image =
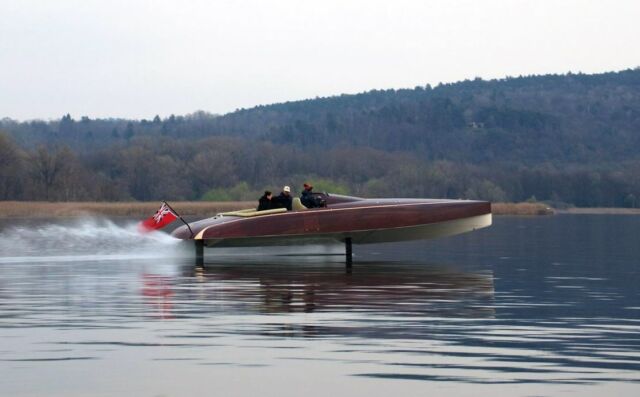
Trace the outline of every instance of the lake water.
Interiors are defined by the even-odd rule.
[[[372,246],[354,246],[354,265],[350,274],[330,247],[310,247],[283,256],[208,250],[205,269],[197,269],[185,255],[184,248],[163,234],[138,238],[132,225],[102,220],[1,222],[0,227],[0,396],[301,396],[421,396],[425,395],[484,396],[639,395],[640,383],[640,216],[560,215],[551,217],[495,217],[493,227],[468,234],[439,240]]]

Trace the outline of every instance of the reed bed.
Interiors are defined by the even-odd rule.
[[[160,206],[160,202],[37,202],[15,201],[0,202],[0,218],[40,218],[77,217],[91,215],[134,217],[142,219],[153,215]],[[253,201],[233,201],[223,202],[193,201],[178,201],[169,203],[181,216],[212,216],[216,213],[256,207],[257,203]],[[554,210],[541,203],[492,203],[492,211],[494,215],[548,215],[553,214]]]
[[[526,202],[522,203],[492,203],[492,213],[495,215],[522,215],[527,216],[548,215],[552,215],[555,213],[554,209],[542,203],[529,203]]]
[[[153,215],[160,206],[160,202],[156,201],[152,202],[33,202],[5,201],[0,203],[0,218],[45,218],[68,217],[77,217],[91,215],[134,217],[144,218]],[[251,201],[213,202],[176,201],[169,203],[173,209],[183,216],[210,216],[220,212],[233,211],[246,208],[256,207],[258,203]]]
[[[558,213],[567,214],[585,214],[608,215],[640,215],[640,208],[614,208],[598,207],[594,208],[593,207],[589,208],[569,208],[557,211]]]

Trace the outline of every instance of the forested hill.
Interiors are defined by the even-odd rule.
[[[488,81],[479,79],[440,85],[397,90],[375,90],[355,95],[346,95],[270,105],[240,110],[220,117],[199,111],[192,115],[149,120],[92,120],[85,117],[75,120],[70,116],[51,122],[36,121],[19,123],[4,119],[0,125],[0,129],[8,131],[18,143],[26,147],[42,144],[64,144],[76,149],[102,148],[106,145],[126,142],[141,136],[164,136],[179,139],[193,139],[216,135],[227,135],[301,147],[331,148],[339,146],[369,147],[385,151],[409,151],[426,160],[448,160],[482,164],[500,162],[532,165],[544,162],[559,164],[591,162],[601,164],[637,159],[640,152],[640,69],[592,75],[577,74],[522,77]]]
[[[186,116],[155,117],[150,120],[100,119],[67,115],[58,120],[17,122],[7,118],[0,120],[0,199],[53,200],[253,199],[264,187],[274,190],[286,183],[295,186],[310,180],[320,189],[366,196],[463,198],[515,201],[533,199],[584,206],[640,206],[640,69],[592,75],[575,74],[522,77],[487,81],[481,79],[401,90],[375,90],[363,93],[260,106],[219,116],[200,111]]]
[[[265,106],[236,112],[217,119],[214,131],[260,137],[274,142],[329,147],[340,145],[366,146],[388,151],[414,151],[428,159],[444,159],[471,162],[511,161],[532,164],[547,161],[558,163],[618,161],[640,157],[640,69],[595,75],[557,75],[524,77],[487,81],[479,79],[437,86],[398,90],[376,90],[356,95],[347,95]]]

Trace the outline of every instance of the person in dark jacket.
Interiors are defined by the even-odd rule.
[[[268,210],[272,208],[272,192],[268,191],[265,191],[263,196],[260,197],[259,201],[259,205],[257,209],[257,211],[259,211]]]
[[[312,193],[313,186],[309,184],[305,183],[304,185],[304,189],[301,195],[301,202],[305,207],[310,208],[314,208],[318,207],[318,204],[315,197],[313,195],[313,191]]]
[[[284,186],[283,190],[280,195],[275,198],[274,199],[272,204],[276,204],[271,208],[285,208],[289,211],[293,210],[292,209],[292,198],[290,194],[291,191],[289,186]]]

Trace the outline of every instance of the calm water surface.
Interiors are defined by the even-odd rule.
[[[337,395],[354,396],[421,395],[479,396],[638,395],[640,388],[640,216],[560,215],[534,218],[496,217],[491,228],[461,236],[424,242],[354,247],[355,263],[351,273],[346,272],[339,256],[326,255],[332,248],[312,247],[320,256],[305,254],[299,249],[286,255],[208,250],[206,269],[196,269],[184,255],[183,248],[164,234],[138,239],[132,226],[103,220],[4,222],[0,226],[0,396],[211,396],[316,396]]]

